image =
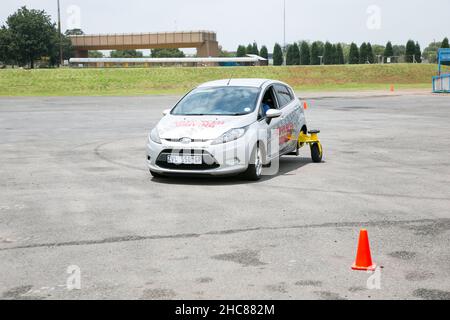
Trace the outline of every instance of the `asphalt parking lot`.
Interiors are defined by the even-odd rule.
[[[310,128],[320,128],[325,157],[323,164],[311,163],[309,149],[302,150],[301,157],[283,157],[279,175],[264,177],[260,182],[250,183],[239,178],[177,179],[152,180],[145,166],[145,145],[148,131],[161,116],[161,112],[178,100],[175,96],[43,98],[0,98],[0,299],[11,299],[304,299],[450,299],[450,96],[396,95],[375,97],[347,97],[311,99],[306,113]],[[349,269],[354,261],[359,228],[368,228],[374,262],[381,266],[380,289],[367,289],[366,284],[370,274]],[[81,273],[81,290],[67,290],[67,267],[77,265]]]

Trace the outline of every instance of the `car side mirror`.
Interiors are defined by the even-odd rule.
[[[281,111],[277,109],[270,109],[266,112],[266,116],[268,119],[272,119],[280,117],[282,115],[282,111]]]
[[[172,109],[167,109],[163,111],[163,116],[165,116],[169,114],[171,110]]]

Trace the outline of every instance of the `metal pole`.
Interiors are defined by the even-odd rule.
[[[438,75],[441,76],[441,58],[440,51],[438,48],[437,52],[437,56],[438,68]]]
[[[284,49],[286,49],[286,0],[284,0],[283,15],[283,41]]]
[[[60,6],[60,0],[57,0],[58,14],[58,24],[59,42],[60,60],[60,66],[64,65],[63,64],[63,52],[62,39],[63,41],[61,30],[61,23]]]
[[[284,0],[283,11],[283,65],[286,65],[286,57],[287,59],[286,52],[286,0]]]

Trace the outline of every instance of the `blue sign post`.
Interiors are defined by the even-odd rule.
[[[450,93],[450,74],[442,74],[442,63],[445,62],[450,62],[450,49],[442,48],[438,50],[438,76],[433,77],[433,92],[438,93]]]

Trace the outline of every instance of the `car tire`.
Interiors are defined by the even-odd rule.
[[[158,178],[156,179],[160,178],[162,178],[165,176],[161,174],[151,170],[149,170],[151,175],[154,177],[152,178]]]
[[[244,175],[246,179],[252,181],[256,181],[260,180],[262,174],[263,162],[263,155],[262,148],[259,147],[259,145],[256,145],[252,153],[250,158],[250,162],[246,171]]]
[[[323,149],[322,151],[318,143],[315,143],[311,145],[311,154],[312,160],[314,163],[318,163],[322,162]]]

